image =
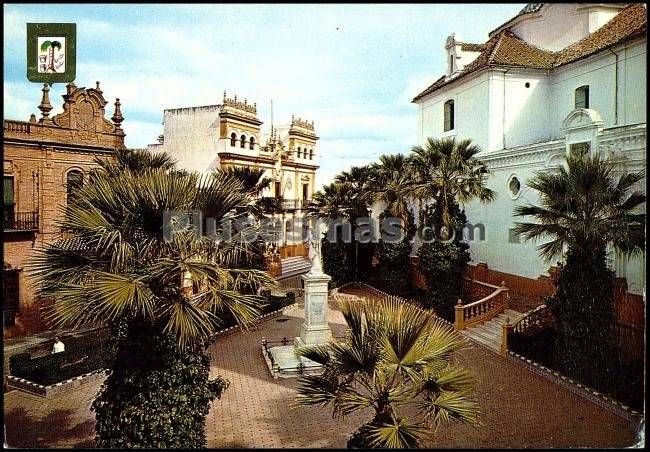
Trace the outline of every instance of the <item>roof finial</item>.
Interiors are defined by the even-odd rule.
[[[112,119],[117,128],[119,129],[123,120],[124,119],[122,115],[120,105],[121,107],[120,99],[116,98],[115,106],[115,110],[114,114],[111,119]]]
[[[223,101],[225,104],[226,98],[226,90],[224,90],[223,97]]]
[[[97,92],[102,93],[102,90],[100,88],[100,81],[96,81],[96,91],[99,91]]]
[[[42,118],[40,119],[40,123],[50,121],[52,120],[48,117],[49,113],[53,108],[49,100],[49,94],[50,88],[48,84],[44,83],[42,90],[43,93],[41,102],[38,107],[42,114]]]

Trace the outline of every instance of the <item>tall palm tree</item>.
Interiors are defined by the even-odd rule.
[[[515,207],[515,216],[532,216],[536,222],[518,222],[514,230],[526,240],[549,239],[537,247],[541,256],[548,259],[563,256],[564,260],[554,293],[546,302],[554,314],[556,335],[554,359],[562,371],[602,391],[615,380],[617,373],[617,359],[620,354],[616,352],[612,329],[614,324],[613,302],[614,298],[614,273],[606,266],[606,250],[608,245],[623,255],[638,255],[644,253],[645,237],[645,214],[638,211],[647,198],[632,187],[644,178],[644,172],[628,173],[616,178],[614,163],[596,156],[569,156],[565,166],[554,172],[540,172],[527,184],[540,193],[540,204]]]
[[[394,154],[392,155],[381,155],[377,163],[373,163],[370,167],[370,179],[367,196],[374,202],[383,202],[386,206],[387,211],[401,219],[405,228],[408,228],[410,212],[409,203],[412,197],[413,185],[412,169],[409,158],[401,154]]]
[[[372,419],[356,431],[348,442],[348,447],[363,448],[414,448],[423,446],[425,440],[431,438],[436,427],[454,420],[476,425],[478,410],[473,395],[475,383],[470,372],[454,364],[453,358],[465,343],[453,329],[443,323],[430,312],[410,304],[393,301],[343,300],[338,303],[350,330],[345,340],[322,345],[308,346],[298,349],[297,353],[324,366],[323,374],[301,377],[297,405],[312,405],[331,406],[334,417],[342,417],[356,411],[371,408],[374,413]],[[406,410],[415,415],[418,419],[407,419]]]
[[[120,330],[125,325],[126,336],[118,335],[118,351],[107,380],[93,406],[97,411],[98,444],[103,447],[200,447],[205,445],[204,424],[210,401],[220,393],[208,379],[209,362],[203,350],[226,316],[243,324],[254,320],[264,300],[255,293],[259,287],[274,287],[275,281],[264,271],[238,268],[233,265],[246,249],[239,234],[219,242],[189,230],[177,230],[168,237],[164,232],[174,225],[174,218],[166,222],[166,212],[200,211],[218,222],[246,215],[237,209],[251,200],[240,181],[225,174],[205,177],[175,170],[169,159],[138,152],[131,155],[118,152],[117,162],[103,162],[67,208],[61,225],[68,233],[42,249],[34,260],[33,272],[40,282],[39,295],[53,301],[46,314],[56,327],[79,327],[85,325],[104,325]],[[167,427],[156,418],[162,413],[171,416],[173,427]],[[168,386],[174,386],[179,399],[169,399]],[[146,387],[146,392],[134,399],[129,395]],[[120,415],[125,410],[136,412],[127,419]]]
[[[358,199],[362,195],[356,190],[352,184],[348,183],[333,182],[314,194],[308,208],[310,215],[325,219],[350,218]]]
[[[452,202],[459,202],[465,204],[474,199],[478,199],[482,202],[491,202],[497,194],[486,186],[488,171],[484,163],[475,157],[482,150],[468,139],[458,140],[453,138],[434,139],[429,137],[424,146],[416,146],[412,148],[413,156],[413,164],[416,174],[416,182],[413,188],[413,194],[418,198],[426,201],[435,200],[440,207],[444,226],[448,227],[451,222],[450,210]]]
[[[68,206],[62,225],[69,233],[68,237],[44,248],[35,261],[34,272],[42,283],[41,295],[55,299],[52,321],[59,326],[78,326],[89,323],[109,323],[127,314],[140,315],[153,322],[160,323],[176,336],[180,345],[188,345],[215,332],[219,324],[218,313],[227,310],[244,322],[253,319],[259,298],[239,292],[246,286],[272,285],[273,281],[266,273],[254,270],[241,271],[227,266],[234,253],[242,250],[241,236],[235,235],[229,243],[217,244],[206,237],[198,237],[192,232],[174,234],[171,241],[165,241],[163,230],[172,226],[163,224],[165,211],[201,211],[204,216],[220,221],[237,217],[236,208],[248,202],[249,197],[238,180],[227,176],[202,178],[195,174],[180,175],[172,171],[156,168],[137,173],[127,170],[118,175],[105,170],[95,173],[88,184],[80,189],[73,205]]]
[[[516,223],[515,231],[527,240],[538,240],[548,236],[551,240],[539,246],[540,255],[548,260],[561,256],[566,248],[574,247],[587,253],[595,249],[605,248],[610,243],[616,251],[625,254],[636,254],[644,252],[645,230],[645,214],[636,211],[647,199],[642,192],[633,190],[634,185],[645,177],[644,172],[628,173],[621,176],[616,180],[614,176],[615,167],[613,163],[597,156],[591,157],[570,156],[557,173],[547,172],[539,172],[527,185],[540,193],[540,206],[529,205],[515,207],[515,216],[530,216],[535,218],[538,222]]]

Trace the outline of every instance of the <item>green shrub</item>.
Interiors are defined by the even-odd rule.
[[[552,297],[548,298],[546,303],[553,312],[557,334],[555,342],[555,354],[560,370],[568,376],[593,386],[600,382],[616,378],[617,366],[611,359],[615,342],[611,327],[615,321],[613,304],[614,294],[614,273],[606,266],[606,252],[604,247],[582,251],[578,246],[570,246],[556,284],[556,289]]]
[[[380,239],[376,247],[377,264],[370,279],[370,284],[388,293],[403,296],[411,296],[411,260],[410,256],[412,249],[412,240],[415,234],[414,217],[411,211],[409,211],[409,223],[411,226],[401,241],[397,243],[393,243]],[[382,222],[384,218],[394,216],[389,211],[384,211],[378,219]]]
[[[360,243],[354,239],[354,233],[355,229],[353,225],[352,238],[352,243],[345,243],[343,240],[343,234],[341,228],[337,228],[336,243],[331,243],[325,236],[321,241],[321,248],[323,264],[323,271],[332,278],[329,284],[330,289],[356,280],[361,281],[367,281],[371,275],[372,269],[372,262],[376,247],[376,243]]]
[[[295,294],[292,292],[287,292],[286,296],[274,296],[269,294],[267,297],[268,300],[268,304],[264,311],[266,313],[273,312],[278,310],[284,307],[295,303]]]
[[[456,203],[452,203],[450,207],[455,233],[453,240],[447,241],[440,240],[440,237],[423,243],[418,252],[420,270],[423,275],[427,285],[427,295],[425,299],[425,305],[430,308],[434,308],[439,315],[450,321],[454,319],[454,307],[462,293],[462,279],[467,265],[470,260],[469,245],[461,240],[462,236],[462,228],[466,222],[465,214],[461,211]],[[442,223],[440,215],[433,205],[426,208],[422,220],[422,224],[431,228],[435,231],[440,231]]]
[[[202,448],[206,446],[205,421],[212,401],[220,396],[229,384],[223,378],[209,379],[210,359],[203,348],[180,348],[174,338],[162,332],[160,327],[139,320],[131,320],[115,326],[115,345],[117,352],[108,376],[91,408],[96,414],[96,439],[98,448]],[[134,354],[134,350],[147,351]]]

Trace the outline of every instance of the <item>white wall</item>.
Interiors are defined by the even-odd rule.
[[[206,172],[218,166],[217,144],[219,137],[219,106],[211,106],[207,107],[194,107],[164,111],[164,142],[160,149],[168,153],[179,161],[179,166],[190,171]]]
[[[515,34],[531,44],[547,50],[557,51],[581,39],[599,28],[616,15],[624,5],[597,6],[593,5],[588,7],[577,3],[546,3],[544,7],[537,13],[522,16],[514,21],[510,28]]]
[[[462,138],[470,138],[488,153],[507,148],[562,138],[561,123],[575,107],[574,92],[579,86],[589,85],[589,96],[590,108],[597,110],[603,118],[605,128],[646,122],[646,40],[642,39],[613,49],[619,56],[617,81],[616,58],[613,53],[605,52],[550,71],[516,69],[500,70],[494,69],[459,81],[432,94],[420,103],[420,143],[430,136],[438,137],[455,136]],[[455,130],[443,133],[443,103],[450,98],[455,100]],[[618,119],[615,108],[616,101],[618,105]]]
[[[488,129],[487,124],[489,119],[488,108],[488,73],[467,76],[467,80],[458,83],[447,89],[442,89],[435,93],[420,104],[420,143],[424,143],[427,137],[449,137],[454,136],[469,137],[484,150],[488,144]],[[453,130],[444,133],[444,103],[450,99],[454,99],[455,125]]]
[[[550,122],[556,137],[560,136],[559,128],[563,120],[574,107],[574,90],[580,86],[589,84],[589,98],[590,108],[599,112],[603,119],[605,128],[646,122],[646,43],[644,39],[612,50],[619,55],[618,70],[618,97],[616,93],[616,57],[613,53],[606,51],[592,57],[556,69],[551,76],[551,94],[550,101],[552,106]],[[618,121],[616,117],[615,103],[618,103]]]
[[[526,221],[512,216],[515,206],[528,203],[538,204],[538,194],[525,186],[538,170],[546,170],[549,159],[562,157],[565,147],[564,135],[561,129],[562,122],[574,108],[574,90],[581,85],[590,85],[590,107],[599,112],[604,122],[603,138],[617,133],[621,126],[646,123],[646,39],[640,38],[612,49],[619,55],[618,72],[614,53],[607,51],[551,71],[511,69],[505,74],[505,92],[503,70],[493,70],[465,78],[432,94],[420,102],[420,143],[430,136],[438,138],[448,136],[472,139],[485,150],[480,156],[485,159],[491,171],[487,186],[497,193],[496,201],[486,205],[474,201],[466,207],[468,221],[474,224],[481,223],[485,226],[486,240],[470,242],[470,250],[474,262],[487,262],[490,267],[505,272],[533,278],[545,273],[554,262],[547,262],[539,257],[536,243],[522,241],[518,244],[509,243],[509,230],[516,221]],[[633,259],[628,262],[617,262],[618,275],[627,277],[630,292],[641,293],[644,287],[645,269],[643,259]],[[645,139],[621,139],[616,146],[635,163],[628,171],[636,171],[645,166]],[[443,104],[449,97],[455,100],[456,121],[454,132],[443,132]],[[507,184],[512,175],[516,175],[522,185],[522,192],[515,200],[510,197]],[[528,158],[516,157],[540,148],[544,155]],[[505,157],[514,157],[506,162]],[[503,136],[505,130],[505,150]]]
[[[490,98],[491,102],[490,144],[488,150],[492,151],[532,143],[547,141],[552,138],[548,117],[549,113],[549,88],[548,77],[544,71],[524,70],[512,68],[506,72],[494,72],[491,82]]]

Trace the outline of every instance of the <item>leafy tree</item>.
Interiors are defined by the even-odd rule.
[[[410,448],[423,447],[424,441],[433,439],[434,429],[453,420],[476,425],[478,410],[473,396],[475,384],[473,377],[468,371],[455,365],[453,358],[465,343],[452,328],[444,324],[431,313],[411,304],[383,300],[378,302],[365,300],[349,301],[344,299],[339,301],[340,308],[350,329],[346,340],[330,342],[324,345],[307,346],[298,350],[298,354],[323,365],[325,370],[321,375],[301,377],[297,405],[312,405],[331,406],[334,417],[342,417],[359,410],[370,408],[374,411],[373,418],[354,432],[348,443],[348,448]],[[416,419],[408,419],[403,411],[409,407],[414,408]]]
[[[540,172],[527,184],[540,194],[540,204],[520,206],[515,209],[515,215],[533,217],[537,222],[517,223],[515,230],[526,240],[552,239],[538,246],[541,256],[549,260],[563,255],[564,260],[554,293],[547,302],[556,320],[555,358],[563,371],[584,382],[597,385],[614,377],[617,362],[614,358],[612,328],[614,323],[613,302],[613,272],[606,267],[607,245],[623,255],[638,255],[644,253],[645,233],[645,214],[637,211],[646,199],[644,194],[632,188],[645,177],[643,172],[622,174],[619,178],[614,177],[614,164],[597,156],[570,156],[558,172]]]
[[[35,260],[33,272],[40,281],[40,295],[53,301],[47,314],[56,327],[78,327],[84,325],[124,326],[117,340],[117,357],[109,370],[109,375],[93,405],[97,415],[97,442],[100,447],[200,447],[205,445],[204,422],[210,401],[224,388],[223,380],[208,380],[209,360],[204,353],[207,342],[219,328],[223,317],[232,316],[242,324],[254,319],[265,299],[255,294],[261,286],[272,287],[275,282],[265,271],[235,267],[239,255],[250,251],[238,233],[229,241],[217,242],[189,231],[178,231],[165,239],[164,211],[185,212],[199,210],[218,222],[249,214],[239,209],[252,201],[239,181],[225,174],[202,178],[195,174],[175,170],[168,158],[151,156],[145,151],[119,152],[116,161],[102,161],[100,170],[93,173],[67,209],[61,224],[66,232],[59,240],[45,246]],[[172,399],[179,403],[178,409],[171,408]]]
[[[465,204],[475,199],[485,202],[491,202],[495,197],[495,193],[486,186],[488,170],[484,163],[475,157],[481,150],[468,139],[460,140],[453,138],[436,139],[428,138],[424,146],[413,147],[412,165],[415,171],[415,179],[411,192],[421,202],[431,203],[424,211],[421,226],[432,227],[435,240],[423,244],[419,250],[420,268],[426,280],[429,299],[441,315],[448,319],[453,319],[453,307],[461,294],[463,273],[470,259],[467,244],[462,241],[462,228],[466,221],[465,213],[460,211],[458,203]]]
[[[262,169],[254,168],[247,166],[242,167],[237,166],[214,170],[217,173],[224,173],[229,175],[240,181],[242,184],[245,192],[249,193],[256,196],[260,195],[263,190],[270,187],[272,180],[264,176],[266,170]]]

